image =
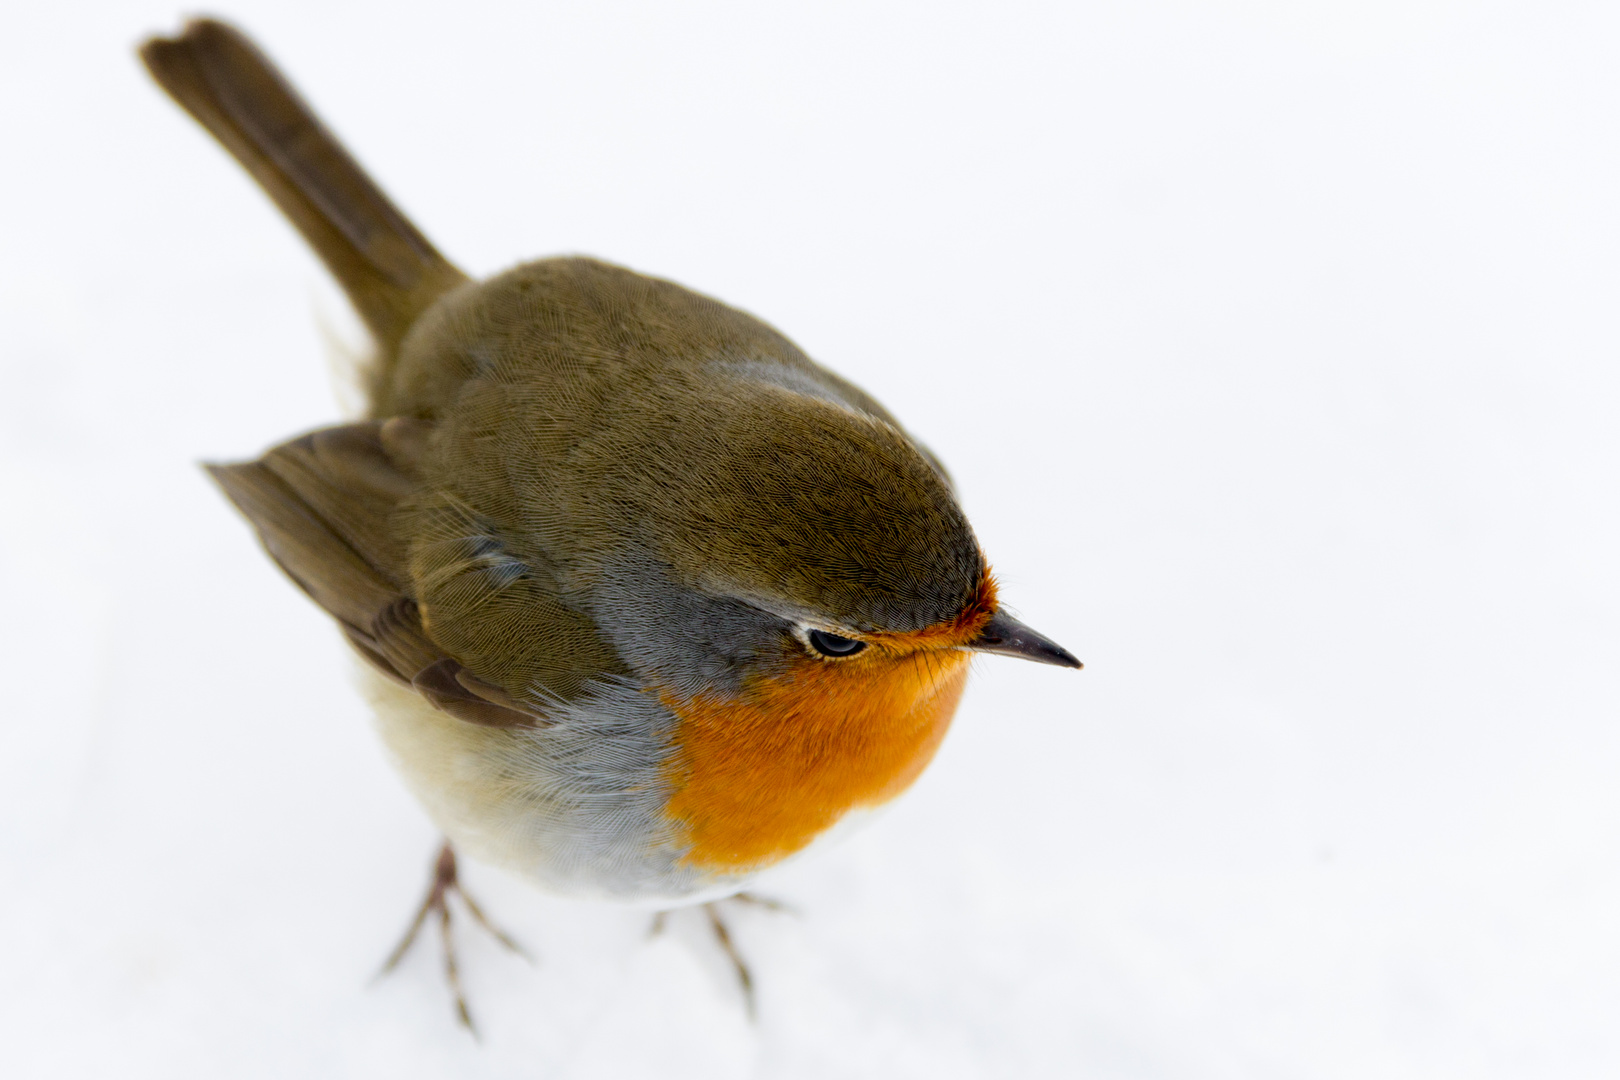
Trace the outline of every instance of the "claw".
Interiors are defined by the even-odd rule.
[[[755,982],[750,967],[741,954],[721,913],[721,905],[730,901],[764,908],[771,911],[798,914],[795,908],[776,900],[747,893],[739,893],[723,900],[706,903],[702,907],[716,941],[731,963],[743,996],[746,1014],[751,1022],[757,1021]],[[670,911],[660,911],[655,914],[647,934],[649,939],[659,936],[665,929]]]
[[[760,907],[775,912],[797,916],[801,914],[797,908],[777,899],[746,892],[740,892],[726,899],[742,904]]]
[[[739,953],[719,912],[719,902],[712,902],[704,905],[711,928],[721,948],[732,962],[743,994],[746,1013],[751,1023],[757,1020],[754,984],[750,969]]]
[[[478,1032],[468,1008],[461,980],[451,933],[453,919],[448,898],[454,892],[473,919],[503,946],[533,964],[535,958],[508,934],[494,925],[460,885],[454,848],[446,841],[438,854],[427,895],[401,940],[385,961],[377,976],[381,978],[395,968],[412,946],[430,914],[437,913],[446,981],[451,991],[458,1020],[477,1038]]]

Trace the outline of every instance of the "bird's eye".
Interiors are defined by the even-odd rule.
[[[807,635],[808,642],[813,650],[826,657],[842,658],[851,656],[863,650],[866,646],[866,642],[811,628]]]

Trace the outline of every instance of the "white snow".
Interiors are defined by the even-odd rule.
[[[844,846],[793,865],[764,887],[801,913],[737,912],[735,932],[759,974],[760,1021],[750,1027],[725,964],[693,912],[650,941],[643,913],[551,900],[490,870],[467,869],[476,896],[542,958],[532,969],[468,931],[462,958],[482,1043],[455,1027],[431,946],[376,985],[368,982],[419,898],[437,837],[386,766],[333,628],[268,562],[195,463],[246,457],[289,435],[336,420],[328,339],[358,340],[342,298],[246,177],[144,78],[131,53],[141,35],[179,25],[167,3],[15,5],[0,52],[0,388],[0,657],[0,1044],[9,1077],[593,1077],[1582,1078],[1620,1075],[1620,208],[1620,9],[1604,3],[1505,2],[713,3],[229,3],[427,234],[475,274],[538,255],[582,251],[671,278],[760,314],[886,403],[948,463],[1015,610],[1088,662],[1083,673],[983,660],[939,761],[905,800]]]

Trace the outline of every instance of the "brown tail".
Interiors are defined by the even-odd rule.
[[[390,355],[416,316],[443,291],[466,280],[395,207],[311,111],[263,53],[244,34],[221,22],[202,18],[189,23],[177,39],[152,38],[141,47],[139,54],[156,81],[239,160],[304,236],[333,273],[384,350]]]

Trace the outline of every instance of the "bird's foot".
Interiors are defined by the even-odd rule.
[[[722,904],[731,903],[762,907],[771,911],[792,913],[793,909],[782,902],[748,893],[738,893],[728,898],[703,904],[702,909],[717,943],[733,966],[744,1001],[745,1009],[750,1021],[757,1020],[755,985],[750,967],[741,954],[722,915]],[[654,917],[648,936],[656,936],[664,930],[669,912],[658,912]]]
[[[393,970],[409,950],[430,915],[437,914],[442,950],[445,976],[453,997],[458,1020],[476,1037],[477,1031],[470,1014],[461,982],[454,944],[451,936],[452,916],[449,900],[451,894],[457,894],[469,915],[506,949],[533,963],[533,957],[508,934],[493,924],[460,884],[455,853],[451,844],[446,840],[437,856],[427,894],[408,929],[379,972],[379,978]]]

